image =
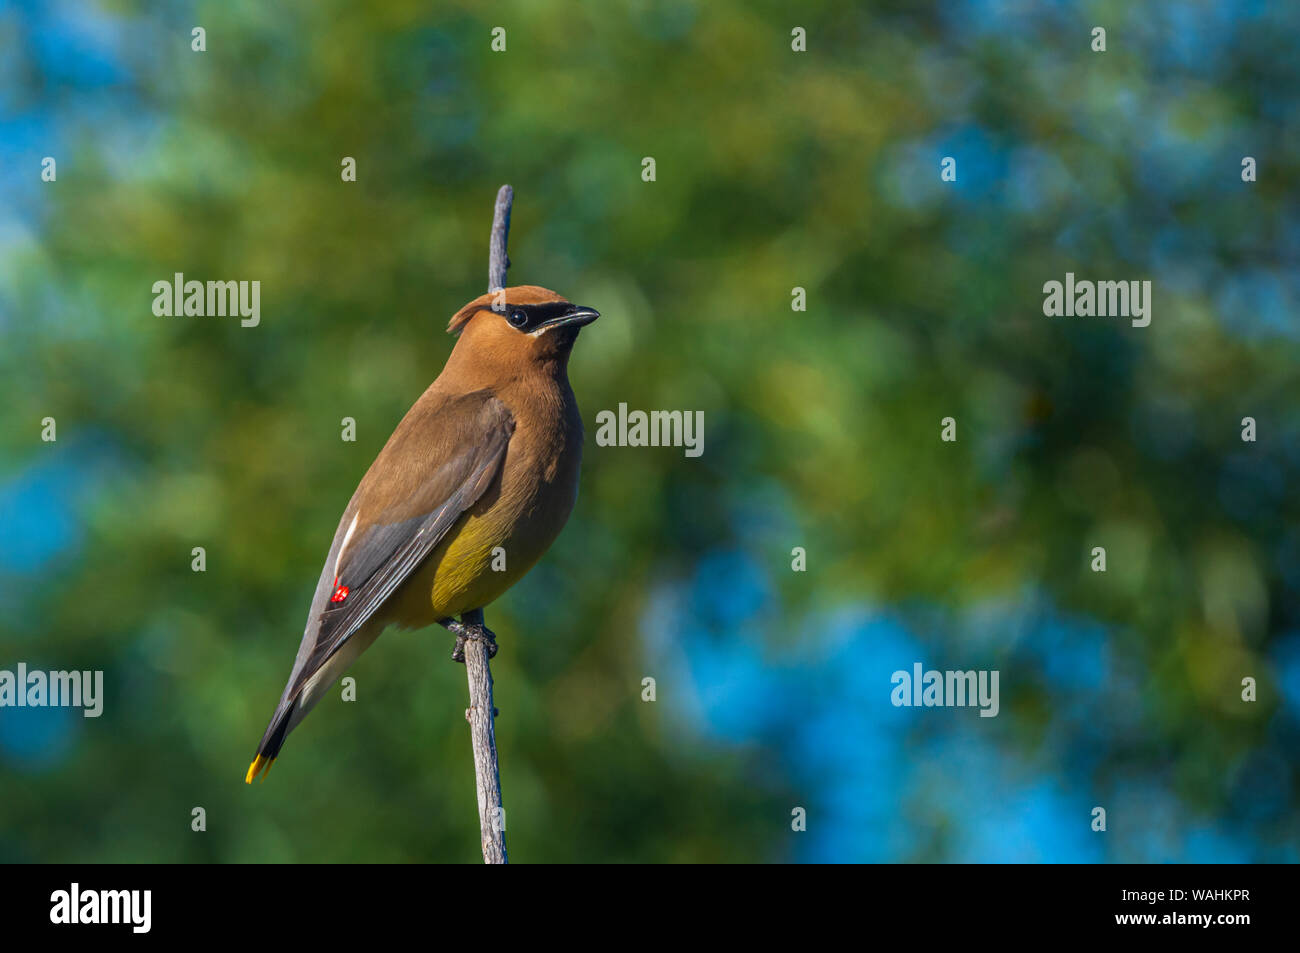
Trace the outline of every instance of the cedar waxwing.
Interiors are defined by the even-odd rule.
[[[494,635],[483,625],[481,610],[530,570],[564,526],[576,500],[583,436],[582,422],[567,375],[568,359],[580,328],[600,316],[596,310],[573,305],[552,291],[537,286],[520,286],[486,294],[454,314],[447,331],[460,335],[443,370],[398,425],[357,488],[340,521],[317,586],[300,647],[287,684],[245,779],[250,782],[277,757],[286,737],[352,663],[389,624],[413,629],[438,622],[458,636],[452,658],[463,662],[464,639],[482,639],[495,655]],[[504,549],[505,571],[493,571],[494,549]]]

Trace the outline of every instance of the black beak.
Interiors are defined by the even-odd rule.
[[[580,327],[591,323],[599,317],[600,313],[594,309],[571,304],[566,312],[558,317],[549,320],[540,325],[534,330],[563,326]]]

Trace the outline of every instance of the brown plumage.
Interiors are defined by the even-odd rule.
[[[390,624],[418,628],[438,621],[458,633],[457,658],[463,637],[492,639],[474,614],[498,597],[532,567],[561,531],[575,503],[583,438],[581,418],[567,376],[567,362],[579,329],[599,315],[539,286],[521,286],[475,299],[454,315],[447,330],[461,334],[441,374],[404,417],[360,483],[340,521],[314,597],[299,652],[279,704],[246,777],[249,782],[277,756],[285,738],[358,655]],[[505,570],[499,568],[498,547],[504,552]]]

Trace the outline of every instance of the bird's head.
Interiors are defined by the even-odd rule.
[[[573,304],[558,294],[543,287],[524,285],[482,295],[459,310],[452,318],[447,332],[461,336],[454,351],[472,353],[477,361],[554,363],[565,364],[580,329],[598,318],[600,313],[593,309]]]

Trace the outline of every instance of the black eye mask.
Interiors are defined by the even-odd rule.
[[[551,322],[565,317],[581,309],[568,302],[551,302],[540,304],[519,304],[498,306],[496,305],[486,306],[481,310],[490,310],[501,315],[512,327],[524,333],[529,333]]]

